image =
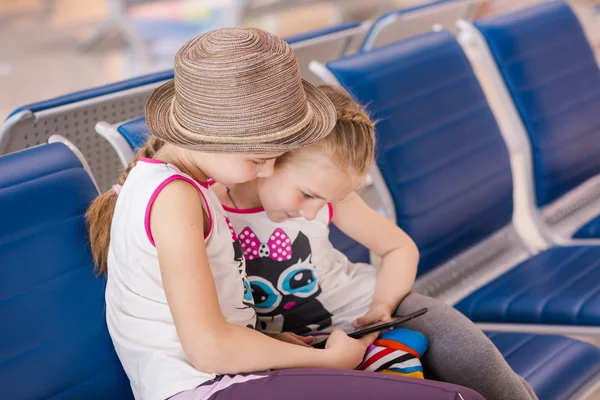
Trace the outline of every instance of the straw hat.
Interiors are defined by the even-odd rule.
[[[189,41],[176,54],[174,68],[174,79],[158,87],[150,97],[146,106],[146,119],[151,133],[166,142],[189,149],[210,152],[241,153],[272,153],[286,151],[308,145],[326,136],[334,127],[336,120],[336,109],[325,94],[301,78],[297,61],[290,47],[284,40],[261,30],[253,28],[225,28],[208,32]]]

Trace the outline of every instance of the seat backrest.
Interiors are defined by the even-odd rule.
[[[362,41],[368,30],[370,23],[349,22],[319,30],[299,35],[285,38],[292,48],[298,60],[300,71],[303,78],[311,83],[316,84],[322,83],[317,78],[309,69],[308,66],[311,61],[317,61],[323,63],[327,62],[345,55],[347,50],[352,42],[358,40]]]
[[[600,79],[600,71],[596,59],[576,16],[567,4],[561,0],[543,2],[539,5],[510,14],[475,22],[487,43],[525,128],[531,146],[536,202],[538,207],[545,206],[593,176],[600,173]]]
[[[117,129],[119,133],[123,136],[133,151],[136,152],[141,148],[149,137],[150,133],[146,123],[145,117],[140,117],[135,119],[127,121],[119,125]]]
[[[132,399],[129,383],[115,352],[105,322],[104,280],[95,276],[88,240],[84,214],[92,199],[98,194],[92,182],[77,157],[64,144],[56,143],[21,151],[0,157],[0,291],[0,318],[4,327],[0,333],[0,391],[2,399]]]
[[[481,0],[438,0],[416,6],[389,12],[379,17],[370,28],[361,47],[361,51],[366,51],[392,43],[396,41],[426,33],[432,30],[433,26],[438,26],[452,32],[456,31],[456,21],[463,19],[471,20]]]
[[[367,52],[330,62],[326,65],[345,89],[360,103],[366,105],[377,125],[377,162],[395,204],[398,224],[416,241],[421,254],[419,274],[423,274],[483,240],[511,222],[513,204],[512,195],[512,181],[508,152],[494,118],[469,62],[453,36],[447,31],[429,33]]]
[[[146,101],[156,86],[173,77],[173,71],[169,70],[87,90],[24,106],[14,111],[0,128],[0,154],[5,154],[45,143],[52,134],[60,134],[72,142],[81,150],[88,162],[101,189],[106,190],[114,184],[120,171],[120,163],[106,141],[94,133],[96,123],[100,121],[115,123],[144,115]]]

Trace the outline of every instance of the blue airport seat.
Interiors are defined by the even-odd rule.
[[[84,215],[88,206],[98,193],[78,158],[64,144],[56,143],[32,148],[0,157],[0,240],[0,318],[5,325],[0,335],[0,392],[5,399],[133,399],[129,383],[116,354],[106,326],[104,293],[105,279],[96,277],[88,240]]]

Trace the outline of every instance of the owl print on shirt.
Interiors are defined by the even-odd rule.
[[[249,226],[240,232],[239,239],[246,261],[246,268],[256,311],[262,328],[268,331],[276,330],[301,334],[306,334],[314,330],[323,330],[332,324],[331,315],[316,298],[321,292],[316,269],[312,262],[312,253],[309,239],[300,231],[293,242],[282,228],[275,229],[270,236],[261,241]],[[275,328],[269,324],[276,324],[278,320],[280,325]]]

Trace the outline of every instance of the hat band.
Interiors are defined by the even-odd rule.
[[[171,123],[176,130],[192,140],[201,140],[213,143],[235,143],[240,144],[249,143],[268,143],[291,136],[305,128],[309,125],[313,118],[313,111],[309,103],[307,106],[307,112],[303,119],[296,124],[281,131],[257,136],[252,136],[244,137],[204,135],[190,130],[181,125],[174,114],[173,107],[174,97],[169,110],[169,119]]]

